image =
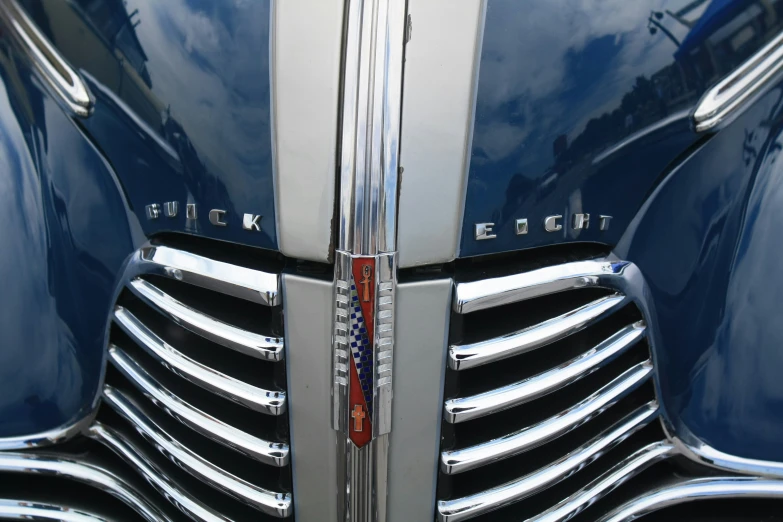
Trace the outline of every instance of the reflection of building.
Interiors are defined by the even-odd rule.
[[[703,0],[694,0],[676,12],[667,11],[657,24],[674,23],[689,29],[674,54],[674,61],[647,77],[639,76],[632,87],[623,97],[618,107],[588,121],[584,130],[569,143],[564,142],[559,135],[553,143],[555,162],[553,168],[563,171],[588,155],[594,155],[610,149],[630,135],[655,125],[666,117],[691,107],[704,92],[779,33],[783,25],[783,0],[713,0],[708,4]],[[652,30],[651,38],[669,38],[664,34]],[[701,15],[693,19],[695,12]]]
[[[721,0],[713,0],[703,14],[693,26],[675,54],[675,58],[702,88],[712,83],[732,70],[778,33],[783,12],[783,3],[779,0],[749,0],[743,1]]]
[[[559,157],[562,154],[567,150],[568,146],[568,142],[566,134],[560,134],[555,140],[553,144],[553,154],[555,158]]]
[[[42,0],[43,10],[49,19],[58,20],[57,24],[49,24],[53,39],[61,51],[77,68],[89,71],[94,78],[117,95],[142,119],[153,129],[161,131],[161,115],[166,108],[152,92],[152,80],[146,66],[147,57],[134,31],[139,24],[137,11],[128,14],[122,0],[75,0],[69,3],[58,0]]]
[[[138,17],[138,9],[129,14],[125,10],[122,0],[76,0],[76,4],[81,7],[101,37],[115,48],[144,81],[147,86],[151,88],[151,81],[146,66],[147,57],[143,50],[134,30],[140,23],[137,19],[134,23],[134,18]]]

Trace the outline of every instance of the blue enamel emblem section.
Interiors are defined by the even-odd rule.
[[[351,293],[351,310],[350,321],[351,331],[349,335],[349,341],[362,391],[367,407],[369,413],[372,414],[372,403],[373,391],[372,387],[373,377],[373,353],[368,334],[356,287],[352,276]]]

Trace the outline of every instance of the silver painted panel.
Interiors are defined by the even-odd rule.
[[[332,429],[331,390],[332,386],[331,355],[332,317],[323,311],[332,309],[333,290],[331,282],[308,279],[292,275],[283,275],[283,284],[286,310],[285,327],[288,393],[292,406],[289,410],[291,433],[291,451],[293,471],[295,513],[298,522],[337,522],[337,494],[335,478],[337,474],[337,431]]]
[[[340,64],[341,60],[344,2],[340,0],[287,0],[274,3],[271,56],[273,141],[275,166],[276,216],[279,247],[285,256],[323,262],[328,260],[331,252],[332,222],[334,212]]]
[[[399,264],[402,268],[420,265],[447,262],[455,258],[458,249],[472,136],[476,83],[483,28],[484,1],[456,2],[449,0],[409,0],[410,29],[405,51],[405,61],[400,165],[403,169],[400,193],[398,235]]]
[[[390,438],[389,479],[389,495],[388,522],[432,520],[434,515],[436,477],[439,453],[441,412],[443,401],[443,381],[446,363],[448,318],[450,313],[452,280],[445,279],[436,281],[400,284],[397,289],[397,323],[405,326],[396,333],[394,370],[396,382],[392,412],[394,429]]]

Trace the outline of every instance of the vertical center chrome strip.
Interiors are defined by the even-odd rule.
[[[339,520],[386,521],[388,437],[391,427],[391,414],[396,272],[396,230],[398,187],[398,165],[405,11],[405,0],[347,0],[345,34],[338,228],[335,258],[333,354],[333,424],[343,442],[338,442]]]
[[[396,251],[396,223],[399,139],[405,6],[404,0],[348,0],[345,43],[340,174],[339,224],[337,242],[337,250],[359,255],[371,255]]]

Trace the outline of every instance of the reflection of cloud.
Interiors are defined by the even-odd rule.
[[[475,144],[491,159],[498,160],[494,155],[513,151],[511,144],[491,145],[490,129],[510,121],[520,129],[532,129],[516,133],[517,146],[527,138],[533,140],[530,146],[551,148],[551,138],[566,133],[570,142],[583,131],[588,121],[616,109],[623,94],[631,91],[636,77],[653,73],[673,62],[674,44],[662,34],[651,36],[646,25],[650,10],[662,7],[663,1],[639,2],[624,0],[554,0],[532,3],[520,10],[517,0],[489,0],[482,52],[480,94],[478,98]],[[545,154],[522,154],[514,167],[537,175],[551,163],[551,150]],[[503,130],[501,137],[513,136],[509,130]],[[667,1],[666,8],[677,8]],[[674,31],[686,31],[680,25]]]
[[[503,122],[499,122],[492,125],[488,126],[475,136],[474,141],[475,146],[479,147],[484,153],[489,161],[495,161],[504,157],[516,148],[529,134],[530,130]],[[479,157],[473,160],[479,165],[482,161]]]
[[[246,174],[221,176],[229,191],[246,193],[247,175],[255,178],[269,173],[271,150],[269,99],[268,52],[269,27],[268,2],[235,2],[234,7],[227,9],[220,3],[204,2],[201,11],[184,0],[167,0],[163,2],[128,0],[127,11],[139,10],[137,32],[149,58],[147,63],[156,97],[170,103],[172,117],[183,127],[208,170],[215,174]],[[254,196],[260,208],[270,208],[273,194],[260,191]]]
[[[492,18],[492,31],[485,31],[483,49],[487,59],[481,63],[481,74],[493,79],[484,101],[494,105],[524,93],[533,98],[548,96],[570,86],[565,84],[565,56],[567,52],[580,52],[590,40],[604,36],[622,34],[630,27],[638,27],[640,20],[645,20],[649,12],[649,5],[645,2],[622,0],[549,0],[545,2],[528,3],[525,9],[519,9],[518,0],[492,0],[489,5],[488,18],[492,13],[492,8],[501,9],[504,15]]]

